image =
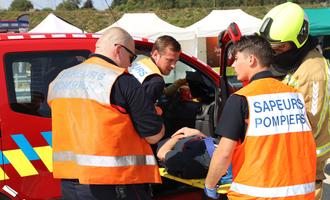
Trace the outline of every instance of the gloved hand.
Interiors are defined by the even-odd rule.
[[[222,176],[220,180],[220,184],[227,184],[232,182],[232,177],[233,179],[232,174],[232,164],[230,164],[225,175]]]
[[[215,188],[207,188],[204,184],[204,192],[206,195],[207,196],[213,199],[217,199],[219,198],[219,194],[217,192],[217,187]]]
[[[178,89],[179,88],[187,82],[186,79],[177,79],[179,80],[175,80],[172,84],[165,88],[164,89],[164,94],[167,96],[173,96],[176,92]]]
[[[181,86],[185,84],[186,82],[187,84],[187,80],[184,78],[182,79],[178,79],[174,81],[174,84],[178,86]]]

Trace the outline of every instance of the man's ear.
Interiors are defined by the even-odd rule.
[[[257,57],[251,54],[250,56],[249,54],[248,61],[249,65],[252,66],[256,66],[258,63]]]
[[[151,52],[151,57],[154,58],[152,59],[156,61],[158,56],[159,56],[159,54],[158,50],[155,50]]]
[[[116,63],[120,60],[120,53],[121,49],[120,45],[116,45],[109,53],[109,54],[113,59]]]
[[[114,54],[116,57],[119,56],[120,52],[120,47],[121,49],[120,45],[115,45],[114,48],[113,53],[114,51]]]

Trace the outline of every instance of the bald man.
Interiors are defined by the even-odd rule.
[[[63,199],[77,200],[110,199],[130,200],[145,199],[151,199],[148,189],[149,183],[161,183],[156,160],[149,145],[157,142],[164,136],[164,128],[161,119],[156,113],[154,106],[146,95],[137,79],[128,73],[127,69],[136,57],[133,38],[125,30],[116,27],[105,31],[97,42],[95,52],[83,63],[62,71],[49,86],[48,102],[52,110],[53,156],[53,176],[61,180]]]

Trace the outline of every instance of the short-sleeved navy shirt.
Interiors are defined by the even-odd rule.
[[[151,102],[156,103],[156,101],[160,98],[163,93],[165,86],[164,78],[157,74],[147,77],[144,81],[143,80],[142,86],[144,89],[149,99],[150,97]]]
[[[135,128],[141,137],[146,137],[158,134],[162,127],[162,121],[161,117],[157,115],[155,110],[154,105],[147,97],[141,85],[138,81],[134,76],[127,73],[124,73],[118,77],[113,86],[111,95],[110,99],[110,103],[124,108],[131,118]],[[108,58],[104,56],[97,54],[93,54],[89,57],[98,57],[108,62],[117,66],[115,62]]]
[[[244,141],[247,125],[245,121],[248,117],[249,114],[247,101],[245,97],[236,94],[232,94],[226,102],[218,124],[216,130],[216,134],[230,139],[235,141],[239,141],[243,142]],[[269,71],[264,71],[258,73],[254,75],[250,81],[251,82],[259,79],[273,77],[272,73]]]

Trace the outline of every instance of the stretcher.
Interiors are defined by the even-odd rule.
[[[202,189],[204,189],[204,180],[206,179],[184,179],[168,174],[165,168],[159,168],[160,174],[163,177],[179,182],[195,187]],[[217,191],[220,194],[227,194],[228,191],[231,185],[230,183],[228,184],[226,184],[220,185]]]

